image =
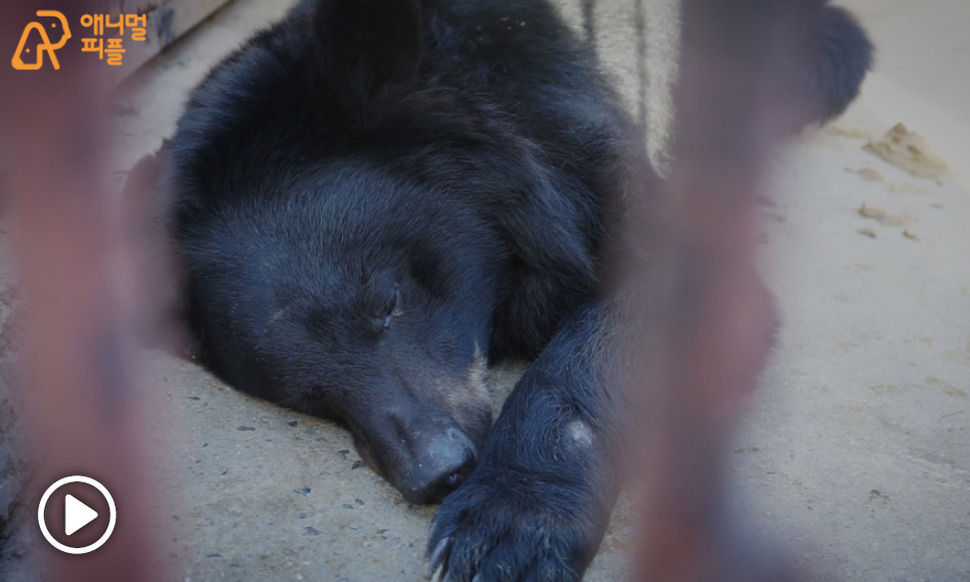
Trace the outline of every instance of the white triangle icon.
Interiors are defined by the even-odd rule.
[[[69,536],[73,534],[97,518],[99,514],[94,510],[68,493],[65,498],[65,534]]]

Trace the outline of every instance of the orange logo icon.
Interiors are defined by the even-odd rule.
[[[71,31],[67,20],[61,12],[52,10],[38,10],[35,15],[39,18],[52,18],[57,20],[49,25],[53,33],[60,32],[60,37],[56,43],[52,41],[47,29],[39,22],[31,22],[25,27],[12,60],[13,68],[17,70],[37,70],[42,68],[44,64],[44,52],[48,57],[55,70],[59,70],[60,66],[55,52],[64,46],[71,37]],[[25,62],[24,58],[25,54],[29,57],[33,51],[33,62]],[[31,41],[29,47],[27,41]],[[57,31],[58,26],[61,30]]]

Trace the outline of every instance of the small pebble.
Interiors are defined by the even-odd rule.
[[[868,218],[881,219],[886,218],[886,212],[880,208],[867,206],[864,202],[859,209],[858,212],[860,215]]]

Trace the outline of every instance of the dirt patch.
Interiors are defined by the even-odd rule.
[[[928,385],[940,388],[946,395],[954,397],[966,397],[967,393],[959,388],[948,382],[935,377],[929,377],[925,380]]]
[[[889,191],[893,193],[906,194],[912,194],[923,195],[927,194],[927,190],[908,182],[904,182],[899,184],[889,184],[888,187]]]
[[[858,170],[857,169],[856,174],[865,181],[872,182],[882,181],[882,176],[878,172],[873,169],[869,168],[862,168]]]
[[[945,161],[932,152],[927,140],[922,136],[908,130],[903,123],[897,123],[878,141],[870,141],[862,148],[915,176],[923,178],[934,179],[949,171]]]
[[[864,130],[844,127],[836,125],[830,125],[824,128],[824,132],[831,135],[850,138],[871,140],[870,134]]]
[[[893,215],[880,208],[863,203],[857,211],[861,216],[879,221],[882,225],[891,227],[910,226],[917,221],[912,216],[905,214]]]

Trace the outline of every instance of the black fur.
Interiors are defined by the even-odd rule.
[[[163,159],[165,186],[173,196],[169,230],[183,274],[183,304],[189,326],[206,364],[237,389],[347,424],[363,457],[414,502],[444,501],[435,519],[429,547],[430,561],[452,580],[570,580],[579,579],[598,547],[615,493],[608,458],[615,441],[601,332],[609,317],[602,267],[618,227],[615,206],[625,199],[648,197],[656,179],[646,163],[637,130],[600,74],[593,53],[576,39],[545,0],[305,0],[281,23],[262,33],[216,68],[194,92]],[[854,95],[869,60],[869,45],[856,25],[837,9],[822,8],[830,25],[817,75],[820,119],[839,113]],[[471,376],[480,358],[533,360],[492,428],[487,400]]]
[[[795,94],[788,96],[804,108],[796,118],[798,124],[824,123],[842,114],[853,100],[857,97],[863,80],[873,64],[873,47],[865,32],[845,9],[828,4],[826,0],[796,0],[792,15],[795,20],[794,29],[801,35],[792,46],[798,53],[795,58],[805,59],[810,65],[806,67],[791,67],[786,72],[783,81],[789,83],[788,89]],[[791,0],[774,0],[782,5],[791,4]]]

